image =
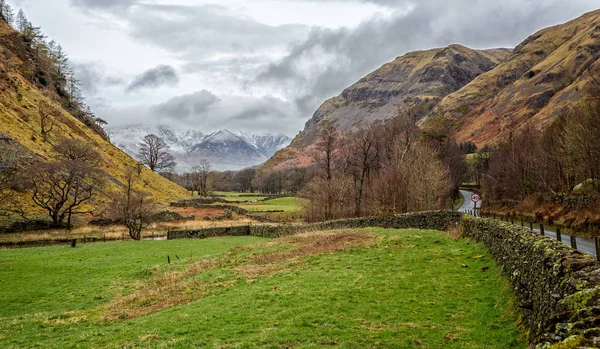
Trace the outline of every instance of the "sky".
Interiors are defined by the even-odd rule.
[[[378,67],[408,52],[459,43],[474,48],[514,47],[537,30],[567,21],[600,6],[599,0],[249,0],[8,0],[13,7],[23,9],[31,22],[42,29],[47,36],[61,44],[68,54],[87,102],[98,116],[106,120],[111,128],[136,124],[165,125],[184,131],[190,129],[207,133],[222,129],[235,131],[281,133],[294,137],[321,104]]]

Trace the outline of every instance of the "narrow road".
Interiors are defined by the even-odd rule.
[[[589,239],[581,238],[576,236],[578,250],[593,256],[596,257],[595,242]],[[470,214],[473,209],[475,208],[474,204],[471,200],[471,196],[473,192],[461,190],[460,192],[464,199],[463,205],[459,208],[459,212]],[[550,238],[556,239],[556,232],[545,228],[545,235]],[[570,246],[570,236],[563,233],[562,232],[561,237],[562,242]],[[534,227],[534,231],[541,233],[540,229]],[[481,201],[477,206],[478,209],[481,208]]]

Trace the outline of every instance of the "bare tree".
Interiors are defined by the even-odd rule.
[[[32,199],[35,204],[47,212],[55,226],[63,226],[66,217],[68,227],[70,227],[73,213],[84,213],[77,210],[85,203],[89,202],[98,192],[102,186],[102,178],[98,170],[81,161],[73,160],[61,160],[56,162],[47,162],[37,161],[28,168],[27,178],[32,190]]]
[[[210,196],[211,192],[210,184],[210,180],[211,165],[209,161],[202,159],[197,166],[193,167],[191,174],[190,172],[191,187],[192,191],[198,192],[198,195],[202,197],[206,197]]]
[[[169,147],[163,139],[153,134],[149,134],[144,137],[143,141],[139,145],[138,160],[155,172],[166,171],[173,171],[176,165],[175,159],[169,151]]]
[[[234,175],[234,180],[238,186],[241,192],[252,192],[254,188],[253,187],[253,181],[257,174],[257,169],[248,168],[250,169],[245,169],[238,172]]]
[[[50,135],[54,127],[54,121],[53,119],[55,111],[53,107],[47,102],[41,101],[38,106],[38,111],[40,118],[40,125],[42,137],[44,142],[47,142]]]
[[[18,177],[22,173],[25,157],[24,152],[21,147],[10,138],[0,134],[0,213],[14,211],[19,203],[17,192],[22,189],[22,184]]]
[[[128,229],[129,234],[132,239],[137,241],[141,240],[143,229],[147,228],[151,222],[151,217],[156,211],[156,206],[150,195],[143,192],[137,188],[140,177],[140,172],[135,169],[129,169],[126,175],[125,183],[119,191],[113,195],[110,206],[110,214],[113,219],[124,224]]]
[[[349,140],[343,150],[344,157],[348,163],[347,171],[353,179],[355,190],[355,216],[359,217],[362,213],[363,200],[367,191],[366,187],[369,183],[372,172],[380,161],[379,156],[379,149],[377,146],[377,136],[373,129],[365,130],[364,129],[354,133],[349,136]]]

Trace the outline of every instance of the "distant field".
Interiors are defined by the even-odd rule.
[[[214,194],[224,201],[253,201],[262,200],[266,198],[267,197],[258,193],[249,193],[227,192],[215,192]]]
[[[275,211],[294,212],[298,212],[302,210],[302,205],[303,199],[295,197],[284,197],[286,198],[281,198],[269,200],[263,202],[259,202],[250,204],[238,204],[237,206],[241,207],[250,211],[260,212],[263,211]]]
[[[273,240],[250,237],[217,238],[202,240],[155,241],[90,244],[73,249],[61,247],[0,251],[0,348],[140,347],[270,348],[292,347],[397,348],[524,348],[511,306],[512,290],[482,246],[468,241],[454,241],[439,231],[365,229],[339,232],[314,233]],[[173,263],[167,266],[167,254]]]

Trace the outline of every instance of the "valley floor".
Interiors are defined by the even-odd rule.
[[[524,348],[512,303],[513,295],[510,285],[482,246],[467,240],[453,240],[440,231],[392,230],[374,228],[305,234],[274,240],[251,237],[231,237],[200,240],[147,241],[81,245],[77,248],[61,247],[0,251],[0,348],[138,347],[277,348],[281,347],[408,348]]]

